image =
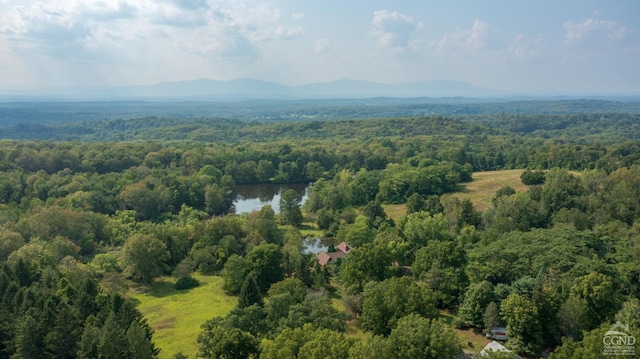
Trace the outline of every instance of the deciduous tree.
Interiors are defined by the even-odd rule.
[[[467,323],[478,328],[483,328],[483,315],[488,305],[495,299],[494,296],[493,285],[487,281],[482,281],[482,282],[471,284],[468,288],[464,295],[464,299],[460,307],[459,313],[460,319]]]
[[[224,290],[234,294],[239,293],[246,277],[252,269],[252,263],[244,257],[241,257],[237,255],[232,255],[227,261],[222,272],[224,282],[223,286]]]
[[[134,280],[144,283],[150,283],[156,277],[164,273],[166,266],[165,262],[168,258],[168,253],[164,243],[155,237],[151,235],[136,233],[125,242],[123,257],[125,268]]]
[[[419,284],[409,277],[401,277],[388,279],[378,283],[370,283],[366,288],[363,295],[363,312],[361,318],[361,324],[363,329],[377,335],[388,335],[397,325],[399,319],[408,314],[415,313],[426,318],[435,318],[437,314],[435,303],[435,297],[433,293],[423,285]]]
[[[252,269],[256,275],[256,281],[261,291],[265,292],[273,282],[275,283],[283,279],[284,273],[282,252],[278,246],[274,244],[263,244],[253,248],[247,255],[246,258],[251,264]]]
[[[236,358],[241,359],[258,358],[260,351],[260,343],[255,337],[246,332],[236,328],[230,328],[224,325],[222,318],[215,318],[202,325],[203,330],[198,337],[198,343],[200,344],[198,356],[202,358],[214,359],[227,358]]]
[[[509,338],[506,346],[517,352],[523,352],[527,350],[537,351],[540,347],[542,340],[537,308],[532,300],[518,294],[510,294],[502,303],[500,307],[503,319],[506,321]]]
[[[399,319],[396,328],[394,328],[388,338],[390,353],[390,358],[405,359],[430,359],[453,358],[462,353],[462,349],[458,339],[453,329],[442,320],[428,319],[423,317],[418,314],[413,313]]]
[[[302,224],[303,216],[301,210],[301,197],[295,190],[291,189],[287,189],[281,194],[280,203],[280,215],[283,223],[292,225],[296,226]]]

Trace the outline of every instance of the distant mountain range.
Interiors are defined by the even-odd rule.
[[[204,100],[227,99],[331,99],[350,98],[355,99],[381,97],[409,98],[420,97],[452,97],[485,98],[500,97],[508,94],[458,81],[434,81],[398,84],[391,84],[345,79],[329,82],[320,82],[297,86],[289,86],[277,83],[245,78],[227,81],[221,81],[205,79],[186,81],[166,82],[145,86],[105,87],[83,87],[53,88],[35,91],[0,91],[0,95],[7,97],[28,97],[62,99],[183,99]]]

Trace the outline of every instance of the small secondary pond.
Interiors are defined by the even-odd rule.
[[[329,249],[328,244],[320,238],[314,237],[308,237],[310,238],[305,238],[303,243],[304,247],[303,253],[308,254],[317,254],[324,251],[325,252]]]
[[[249,213],[255,210],[260,210],[265,204],[270,204],[276,213],[279,213],[279,203],[281,194],[288,189],[294,189],[302,198],[302,204],[306,201],[308,191],[312,185],[307,183],[300,184],[267,184],[245,185],[237,185],[235,189],[236,193],[236,197],[234,203],[236,213]]]

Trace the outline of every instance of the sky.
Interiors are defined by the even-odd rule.
[[[239,78],[251,78],[291,85],[333,81],[344,78],[389,83],[401,83],[440,80],[464,81],[479,86],[502,91],[554,91],[640,94],[640,0],[521,1],[505,0],[400,1],[378,0],[99,0],[0,0],[0,89],[22,89],[79,86],[111,86],[148,85],[162,82],[200,79],[229,80]]]

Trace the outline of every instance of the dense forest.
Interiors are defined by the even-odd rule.
[[[370,119],[297,120],[268,123],[239,119],[150,117],[17,125],[1,128],[0,167],[0,358],[156,358],[160,352],[153,340],[153,328],[122,290],[129,283],[149,284],[159,277],[173,276],[177,287],[186,289],[199,285],[193,273],[222,276],[226,292],[238,296],[238,305],[228,314],[200,323],[199,358],[454,358],[466,348],[441,313],[455,314],[455,328],[474,328],[481,332],[505,325],[510,336],[505,346],[520,354],[536,358],[547,352],[554,358],[602,358],[602,335],[619,320],[635,338],[640,338],[640,120],[633,102],[614,112],[608,102],[586,101],[584,114],[577,108],[561,113],[490,113],[382,118],[373,111]],[[279,214],[268,205],[253,213],[233,214],[236,184],[313,183],[306,203],[293,190],[281,194]],[[480,210],[469,200],[452,196],[478,172],[521,168],[525,192],[506,186],[496,190],[490,209]],[[303,253],[302,221],[321,231],[330,251],[343,241],[353,248],[345,257],[321,267],[314,255]],[[384,210],[388,204],[404,204],[407,212],[395,221]],[[364,335],[346,335],[347,324],[355,324]],[[183,353],[162,353],[166,357],[185,358]],[[492,104],[471,104],[489,109]]]

